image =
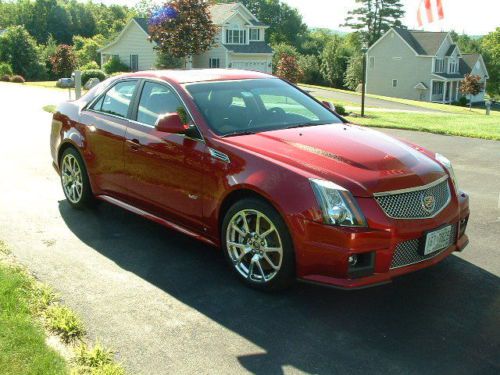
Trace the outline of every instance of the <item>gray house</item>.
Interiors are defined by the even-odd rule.
[[[265,41],[265,34],[268,27],[262,23],[241,3],[230,3],[226,4],[216,4],[209,7],[212,20],[221,30],[216,37],[214,47],[203,54],[192,57],[188,67],[197,68],[232,68],[254,70],[270,73],[272,72],[272,62],[273,50]],[[99,50],[101,54],[101,63],[103,64],[113,56],[118,56],[122,62],[130,67],[132,71],[154,69],[157,61],[157,53],[154,48],[156,44],[149,41],[147,20],[143,18],[133,18],[115,40]]]
[[[368,93],[400,98],[443,103],[450,103],[458,100],[461,96],[459,88],[466,74],[480,75],[483,89],[480,93],[472,98],[472,102],[484,102],[485,89],[489,75],[481,54],[462,54],[448,32],[437,32],[417,31],[398,28],[391,28],[376,42],[367,51],[366,89]]]

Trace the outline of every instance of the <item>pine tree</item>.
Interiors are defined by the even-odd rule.
[[[360,31],[367,45],[370,46],[376,41],[392,26],[401,26],[401,19],[405,13],[401,0],[355,0],[359,5],[357,8],[349,12],[347,17],[343,26],[349,27],[357,31]]]

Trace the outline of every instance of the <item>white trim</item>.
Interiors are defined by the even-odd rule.
[[[243,18],[248,21],[249,17],[245,17],[240,10],[240,8],[249,15],[251,19],[255,20],[256,22],[260,22],[256,17],[256,16],[251,13],[243,4],[239,3],[236,4],[238,5],[231,9],[232,13],[232,14],[229,15],[223,20],[221,25],[223,25],[228,22],[228,20],[234,16],[234,15],[239,14]]]
[[[101,53],[105,50],[119,42],[119,41],[123,35],[128,29],[130,25],[134,24],[145,34],[147,38],[149,38],[149,34],[144,30],[134,18],[132,18],[125,26],[120,33],[115,39],[114,41],[103,47],[97,50],[97,52]],[[156,46],[156,42],[152,41],[150,42],[155,46]]]

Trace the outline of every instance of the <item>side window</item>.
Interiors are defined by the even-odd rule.
[[[94,104],[92,108],[93,110],[109,114],[126,118],[128,113],[129,107],[136,87],[137,81],[127,81],[118,83],[108,90],[104,96]]]
[[[288,114],[293,114],[301,116],[311,121],[318,121],[319,117],[308,109],[303,105],[299,103],[291,97],[278,94],[276,94],[271,90],[263,90],[260,92],[258,92],[264,106],[268,111],[278,108]]]
[[[164,85],[148,82],[147,81],[144,85],[139,103],[137,115],[137,121],[146,124],[153,126],[155,125],[158,118],[162,115],[168,113],[173,113],[178,112],[180,108],[184,107],[174,92],[168,87]]]

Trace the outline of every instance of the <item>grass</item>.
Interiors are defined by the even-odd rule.
[[[25,85],[37,87],[47,88],[51,89],[68,91],[67,90],[69,89],[65,89],[56,87],[56,81],[40,81],[34,82],[32,81],[28,82],[29,81],[25,82]]]
[[[366,118],[354,117],[348,117],[349,120],[358,124],[375,127],[421,131],[439,134],[452,135],[494,140],[500,140],[500,113],[493,113],[489,116],[481,115],[473,112],[465,114],[449,114],[404,113],[388,112],[368,112]]]
[[[0,263],[0,373],[4,375],[33,374],[67,374],[67,366],[65,360],[52,349],[48,347],[45,341],[45,333],[41,324],[36,321],[31,308],[32,294],[32,281],[21,269]]]
[[[114,361],[114,353],[110,350],[105,348],[99,343],[89,347],[84,341],[85,328],[80,318],[69,308],[60,304],[57,296],[50,287],[37,281],[21,267],[16,265],[10,254],[10,250],[6,244],[0,240],[0,375],[36,374],[53,375],[66,374],[70,371],[72,375],[124,375],[125,371],[122,366]],[[56,334],[66,343],[79,343],[74,352],[74,358],[69,362],[46,344],[46,333],[44,327]]]

